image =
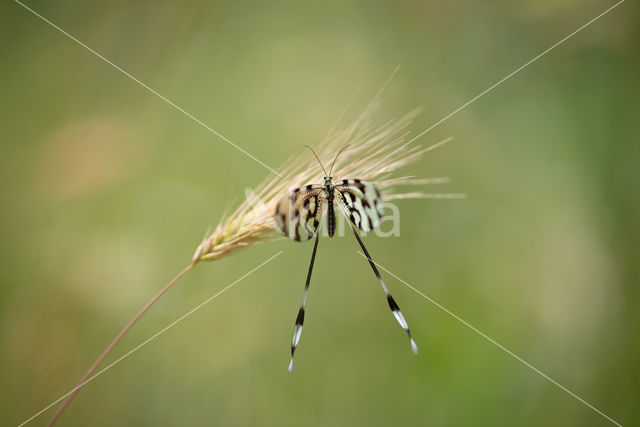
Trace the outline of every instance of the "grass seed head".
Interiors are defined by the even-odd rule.
[[[338,179],[359,178],[373,182],[379,189],[384,200],[431,197],[435,195],[418,192],[400,193],[395,189],[400,186],[449,182],[447,178],[418,179],[414,176],[397,176],[397,170],[417,160],[426,152],[449,142],[450,138],[428,147],[413,144],[405,146],[409,135],[408,128],[418,111],[414,111],[397,120],[392,120],[380,126],[368,124],[369,108],[355,122],[345,129],[333,132],[318,146],[313,148],[324,164],[330,164],[340,149],[349,144],[336,161],[332,175]],[[299,153],[289,159],[281,170],[281,176],[271,176],[253,190],[246,190],[245,199],[235,211],[224,216],[214,230],[204,238],[194,254],[193,263],[203,260],[214,260],[226,256],[237,249],[283,237],[276,233],[271,233],[275,228],[273,214],[277,203],[289,190],[310,183],[321,183],[324,174],[313,155],[307,150],[301,149]],[[464,195],[447,195],[453,197]]]

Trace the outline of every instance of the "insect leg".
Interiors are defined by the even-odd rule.
[[[357,240],[372,268],[385,294],[387,301],[392,312],[397,321],[407,334],[410,340],[411,348],[414,354],[418,354],[418,348],[411,335],[409,327],[397,304],[390,293],[369,253],[363,243],[353,224],[349,221],[352,230]]]
[[[316,237],[307,276],[302,299],[298,314],[295,321],[291,344],[291,360],[288,369],[289,373],[292,373],[294,365],[293,360],[294,354],[300,340],[302,330],[304,321],[306,303],[311,277],[320,233],[319,228],[316,233]]]

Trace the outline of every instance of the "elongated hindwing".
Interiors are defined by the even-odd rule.
[[[337,182],[335,188],[339,199],[344,205],[351,221],[361,230],[365,232],[371,231],[379,225],[381,219],[384,214],[384,208],[380,193],[373,183],[358,179],[346,179]]]
[[[306,186],[293,189],[277,203],[274,218],[278,231],[290,239],[296,241],[305,241],[312,238],[319,226],[321,215],[322,203],[324,199],[324,190],[322,186],[310,184]]]

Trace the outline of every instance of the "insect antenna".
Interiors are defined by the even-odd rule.
[[[308,292],[318,244],[320,232],[318,230],[315,241],[310,263],[301,303],[298,314],[295,321],[291,344],[291,360],[288,369],[289,373],[293,373],[294,363],[294,354],[300,340],[304,321],[306,303]]]
[[[318,161],[322,169],[325,173],[326,176],[329,176],[323,166],[319,158],[315,152],[310,146],[304,145],[307,148],[312,152]]]
[[[336,161],[338,157],[344,150],[350,146],[350,144],[347,144],[341,148],[334,159],[330,169],[328,177],[329,176],[331,176],[332,171]]]

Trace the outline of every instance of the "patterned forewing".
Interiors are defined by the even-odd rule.
[[[345,207],[351,221],[361,230],[365,232],[371,231],[379,225],[381,219],[384,214],[384,208],[381,196],[375,185],[370,182],[357,179],[345,179],[336,183],[335,187],[339,202]]]
[[[292,240],[297,241],[305,241],[313,237],[319,225],[324,197],[324,190],[322,186],[312,185],[297,188],[291,191],[286,195],[277,203],[274,217],[277,230],[282,234]]]

